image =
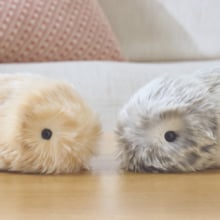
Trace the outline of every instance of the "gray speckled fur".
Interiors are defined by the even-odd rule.
[[[219,130],[220,116],[220,70],[216,70],[212,72],[190,76],[165,76],[154,80],[138,91],[123,108],[119,115],[116,131],[119,151],[119,159],[123,169],[137,172],[156,171],[175,172],[180,171],[185,172],[201,170],[208,168],[220,166],[220,134]],[[165,132],[170,130],[174,131],[179,135],[175,142],[167,142],[164,137]]]

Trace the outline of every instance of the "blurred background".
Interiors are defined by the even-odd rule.
[[[99,1],[105,12],[120,43],[123,53],[129,60],[146,62],[147,61],[174,61],[210,59],[216,59],[220,58],[220,46],[219,42],[220,36],[220,17],[219,13],[220,5],[220,1],[216,0],[177,0],[179,1],[171,0],[99,0]]]
[[[155,77],[166,73],[179,74],[191,74],[196,71],[220,67],[220,16],[219,12],[220,6],[220,1],[216,0],[134,0],[21,0],[0,0],[0,70],[1,74],[8,73],[27,72],[35,74],[40,74],[67,81],[73,84],[86,100],[100,116],[105,131],[110,131],[114,128],[119,110],[135,91]]]

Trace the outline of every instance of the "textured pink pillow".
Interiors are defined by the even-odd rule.
[[[117,43],[109,25],[104,16],[96,0],[0,0],[0,62],[24,62],[47,61],[82,60],[123,60]]]

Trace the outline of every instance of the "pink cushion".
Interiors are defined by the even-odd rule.
[[[117,43],[109,25],[104,16],[96,0],[0,0],[0,62],[24,62],[47,61],[82,60],[123,60]]]

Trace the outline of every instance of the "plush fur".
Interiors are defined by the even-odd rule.
[[[118,141],[119,157],[122,169],[138,172],[158,171],[167,172],[185,172],[201,170],[213,167],[218,167],[220,164],[220,142],[219,137],[220,133],[219,129],[220,119],[220,71],[216,70],[209,73],[190,76],[165,76],[154,80],[138,91],[124,107],[120,112],[116,132]],[[165,138],[166,131],[174,131],[177,135],[177,139],[172,142],[168,142]]]
[[[0,170],[17,171],[35,173],[43,173],[47,174],[52,173],[74,173],[86,168],[90,158],[96,151],[97,144],[101,133],[101,126],[96,116],[79,95],[72,86],[66,83],[31,75],[14,75],[1,74],[0,79],[1,86],[0,91]],[[42,138],[41,133],[44,128],[52,130],[52,136],[48,141]]]

